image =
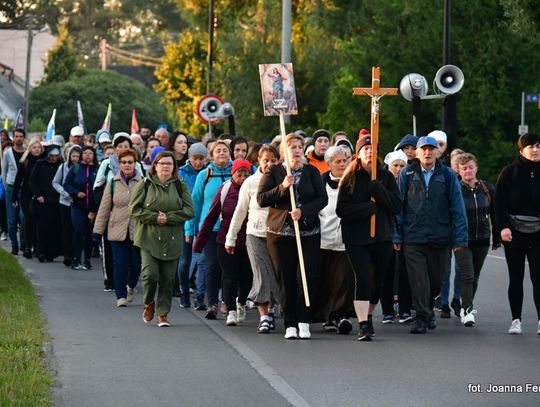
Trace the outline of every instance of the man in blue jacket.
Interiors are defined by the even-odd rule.
[[[412,297],[416,312],[416,323],[410,333],[423,334],[429,329],[436,329],[436,319],[433,310],[434,300],[440,291],[447,267],[448,247],[452,247],[454,251],[459,251],[468,244],[467,220],[459,182],[454,172],[437,159],[437,143],[434,137],[420,137],[417,146],[417,157],[402,170],[399,177],[399,187],[403,200],[403,208],[397,217],[394,241],[396,250],[403,249],[410,282]]]

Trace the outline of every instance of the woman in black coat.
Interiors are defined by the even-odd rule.
[[[269,214],[267,220],[267,247],[277,274],[286,331],[285,339],[307,339],[311,337],[309,323],[312,319],[311,307],[306,307],[303,293],[299,291],[302,285],[298,277],[299,258],[293,221],[298,221],[299,225],[309,297],[314,298],[315,292],[320,244],[320,229],[318,213],[327,205],[328,197],[321,177],[316,167],[302,163],[304,140],[302,136],[293,133],[288,135],[281,147],[283,153],[285,148],[289,149],[291,175],[287,177],[286,164],[280,164],[270,167],[260,181],[257,198],[258,204],[262,207],[269,207]],[[292,212],[290,197],[291,184],[295,195],[297,208]]]
[[[373,152],[371,144],[371,135],[360,135],[356,146],[357,158],[350,164],[340,182],[336,213],[342,220],[342,233],[343,241],[355,274],[355,294],[353,303],[359,322],[359,341],[370,341],[374,333],[372,318],[372,314],[380,298],[381,286],[393,252],[392,240],[394,219],[396,214],[400,211],[402,202],[394,176],[388,171],[381,168],[377,170],[377,180],[371,181],[371,161],[377,157]],[[375,237],[370,237],[370,218],[376,214],[376,230]]]
[[[46,152],[46,158],[37,161],[30,176],[30,187],[34,196],[35,204],[35,214],[37,222],[37,249],[39,262],[52,261],[62,252],[62,240],[60,224],[60,213],[59,194],[53,187],[52,182],[58,169],[62,162],[60,156],[60,148],[55,145],[50,145]]]
[[[540,336],[540,188],[540,135],[526,134],[520,137],[517,143],[520,154],[513,163],[503,169],[500,174],[496,185],[495,200],[495,213],[497,225],[504,247],[509,276],[508,294],[512,316],[512,322],[508,332],[512,334],[522,334],[521,319],[523,296],[523,282],[525,270],[525,257],[529,263],[530,276],[533,287],[533,296],[539,321],[537,332]]]

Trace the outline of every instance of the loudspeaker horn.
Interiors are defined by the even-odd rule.
[[[454,65],[443,65],[437,72],[435,78],[435,83],[440,92],[446,94],[454,94],[460,91],[464,84],[464,77],[463,73],[460,68]]]
[[[428,83],[425,77],[419,74],[415,73],[409,73],[402,78],[399,86],[401,95],[408,101],[412,101],[415,96],[422,98],[427,95],[428,89]]]

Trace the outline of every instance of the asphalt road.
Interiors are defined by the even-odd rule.
[[[355,334],[340,336],[323,332],[320,325],[313,325],[311,341],[285,341],[281,319],[276,332],[266,335],[256,334],[257,310],[250,310],[245,325],[226,328],[223,316],[216,321],[205,321],[204,312],[178,308],[176,300],[170,315],[172,328],[159,328],[154,324],[145,325],[141,319],[142,305],[141,292],[137,293],[134,303],[126,308],[116,308],[114,293],[103,292],[102,274],[96,260],[93,271],[76,271],[67,269],[59,262],[44,264],[19,257],[38,293],[52,340],[49,349],[49,363],[58,380],[53,391],[57,406],[131,406],[369,406],[540,406],[540,388],[529,389],[527,383],[540,386],[540,336],[536,332],[538,322],[532,299],[532,286],[526,273],[522,336],[506,334],[511,318],[506,294],[507,278],[503,252],[499,250],[488,257],[481,276],[475,306],[478,310],[476,328],[461,327],[458,318],[440,320],[438,329],[425,335],[410,335],[407,325],[381,325],[377,309],[376,338],[370,343],[358,342]],[[514,385],[513,392],[495,393],[489,391],[492,385]]]

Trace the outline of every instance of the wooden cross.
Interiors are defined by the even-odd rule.
[[[377,153],[379,124],[379,100],[386,95],[391,96],[397,96],[398,92],[398,88],[380,88],[380,67],[372,67],[372,88],[353,88],[353,95],[358,96],[369,96],[371,99],[371,141],[373,152],[373,156],[371,164],[371,180],[377,180]],[[370,235],[373,239],[375,236],[376,217],[374,213],[371,217],[370,231]]]

